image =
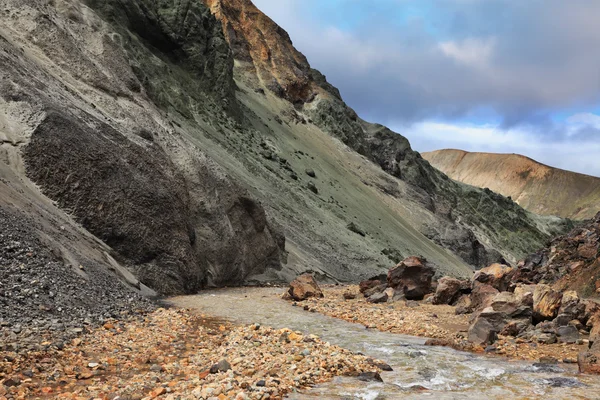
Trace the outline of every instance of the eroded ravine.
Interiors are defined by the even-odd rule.
[[[318,386],[308,391],[290,395],[291,399],[360,399],[377,400],[402,398],[411,399],[480,399],[484,396],[489,399],[503,399],[508,398],[595,399],[600,391],[600,377],[579,374],[575,367],[564,365],[542,365],[493,357],[486,357],[457,351],[447,348],[423,346],[425,339],[364,329],[363,325],[350,323],[304,310],[278,298],[283,289],[261,288],[241,288],[208,291],[198,295],[173,298],[168,301],[178,306],[193,309],[218,317],[241,323],[258,323],[278,328],[285,327],[319,336],[331,343],[384,360],[392,366],[395,371],[382,373],[384,383],[365,383],[352,378],[339,378],[332,382]]]

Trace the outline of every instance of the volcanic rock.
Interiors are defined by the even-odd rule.
[[[312,275],[308,274],[303,274],[291,282],[288,292],[292,299],[296,301],[300,301],[305,300],[311,297],[317,297],[322,298],[324,296],[316,281]]]
[[[473,282],[479,282],[488,284],[501,292],[508,290],[513,275],[515,271],[513,268],[502,264],[496,263],[477,271],[472,279]]]
[[[558,314],[561,304],[562,298],[562,294],[554,290],[550,286],[543,284],[538,284],[535,289],[533,297],[534,301],[533,310],[533,316],[534,322],[536,322],[554,319]]]
[[[462,281],[455,278],[450,277],[446,276],[439,279],[435,294],[434,295],[432,300],[432,304],[452,304],[457,301],[461,294]]]
[[[360,293],[364,293],[367,290],[380,285],[383,283],[379,280],[364,280],[366,281],[361,281],[359,284],[359,289]]]
[[[490,285],[481,283],[477,281],[474,284],[472,292],[470,296],[471,302],[471,306],[470,306],[473,311],[481,310],[487,307],[491,304],[492,299],[500,292],[496,289]]]
[[[431,284],[432,278],[435,272],[434,267],[428,263],[426,259],[418,257],[410,257],[399,263],[396,267],[389,270],[387,280],[388,286],[394,288],[394,290],[403,292],[407,300],[422,300],[426,294],[431,293]]]

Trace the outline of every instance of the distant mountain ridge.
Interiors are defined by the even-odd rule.
[[[542,215],[555,215],[579,220],[592,218],[600,209],[600,178],[560,169],[545,165],[523,155],[474,152],[452,149],[445,149],[421,154],[433,166],[446,174],[451,178],[460,182],[479,187],[488,188],[505,196],[509,196],[516,202],[527,210]]]

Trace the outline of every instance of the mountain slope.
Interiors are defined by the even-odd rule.
[[[426,163],[404,138],[384,127],[364,122],[341,99],[339,92],[294,49],[287,33],[247,1],[207,1],[209,6],[194,0],[86,0],[6,0],[0,12],[0,112],[1,164],[12,197],[0,196],[0,206],[19,209],[43,222],[37,233],[62,239],[53,249],[68,240],[59,236],[62,221],[68,221],[71,264],[76,265],[83,254],[91,253],[100,266],[134,272],[135,278],[163,294],[195,292],[203,287],[288,280],[300,272],[311,271],[320,278],[331,281],[353,281],[379,274],[405,256],[419,253],[439,266],[440,273],[466,276],[475,268],[503,258],[514,261],[540,247],[552,235],[567,228],[564,220],[534,216],[500,195],[456,183]],[[91,251],[81,243],[84,237],[93,242]],[[18,196],[28,207],[11,202]]]
[[[453,179],[473,186],[487,187],[494,191],[510,197],[527,210],[542,215],[556,215],[576,219],[591,219],[600,209],[600,178],[584,175],[547,166],[526,157],[514,154],[473,153],[449,149],[423,153],[423,157],[433,165]]]

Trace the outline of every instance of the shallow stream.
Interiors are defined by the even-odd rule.
[[[292,393],[289,399],[362,399],[367,400],[406,399],[600,399],[600,377],[578,374],[576,365],[541,365],[529,362],[511,361],[502,358],[482,356],[453,350],[448,348],[423,346],[425,339],[364,329],[363,325],[350,323],[337,319],[305,311],[300,307],[295,307],[275,295],[283,289],[255,288],[239,288],[204,292],[198,295],[175,298],[171,301],[180,307],[193,308],[209,315],[244,324],[256,323],[277,328],[288,328],[308,334],[314,334],[333,344],[386,361],[395,371],[381,373],[384,383],[361,382],[354,378],[340,377],[329,383],[320,385],[302,393]]]

